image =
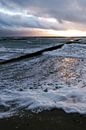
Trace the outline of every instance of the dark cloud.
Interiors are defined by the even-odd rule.
[[[16,30],[12,29],[0,29],[0,37],[4,37],[2,36],[7,37],[11,36],[9,37],[14,36],[35,36],[35,33],[33,29],[31,30],[26,30],[20,31],[22,30],[18,30],[14,29]]]
[[[86,11],[86,0],[71,0],[73,1],[69,0],[7,0],[6,4],[7,3],[11,3],[11,7],[12,5],[14,6],[15,4],[15,7],[29,10],[30,8],[31,12],[32,12],[36,15],[40,15],[41,17],[41,15],[46,16],[46,15],[57,18],[60,21],[65,20],[79,22],[86,22],[86,15],[85,17]],[[10,4],[6,5],[9,7]]]
[[[29,28],[27,27],[31,28],[29,27],[33,28],[37,28],[50,29],[60,29],[61,31],[61,27],[60,27],[58,22],[57,21],[53,22],[52,20],[52,22],[48,20],[45,18],[45,19],[34,16],[30,16],[26,15],[28,16],[18,15],[12,15],[1,13],[0,16],[0,24],[1,24],[3,28],[14,27],[18,27],[21,28],[22,27]],[[63,27],[62,28],[63,30]]]
[[[49,29],[60,30],[64,30],[68,29],[68,24],[67,26],[66,22],[70,22],[74,23],[72,25],[76,24],[81,24],[76,26],[78,27],[75,29],[81,29],[81,27],[84,28],[86,21],[86,0],[50,0],[0,0],[0,28],[6,29],[11,27],[20,28],[24,27],[25,28],[34,28]],[[48,20],[48,18],[55,19],[55,21],[53,20]],[[81,25],[82,23],[82,27]]]

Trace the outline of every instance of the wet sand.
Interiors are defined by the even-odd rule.
[[[54,110],[46,111],[45,111],[38,113],[24,112],[20,114],[9,118],[1,119],[0,122],[0,130],[16,130],[14,129],[23,130],[86,130],[86,115],[81,115],[77,113],[74,113],[68,114],[61,110],[55,109]]]

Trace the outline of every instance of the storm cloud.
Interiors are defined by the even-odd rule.
[[[85,30],[86,24],[85,26],[86,20],[86,0],[49,0],[0,0],[0,30],[3,30],[13,28],[34,28],[45,29],[62,30],[67,30],[68,28],[72,29]],[[71,25],[73,26],[70,26]]]

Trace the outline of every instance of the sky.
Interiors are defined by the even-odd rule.
[[[0,36],[70,36],[86,36],[86,0],[0,0]]]

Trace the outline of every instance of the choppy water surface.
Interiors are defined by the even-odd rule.
[[[65,45],[60,49],[53,51],[44,53],[43,55],[31,59],[23,60],[18,62],[1,65],[0,66],[0,118],[10,116],[17,113],[18,111],[23,110],[29,110],[38,112],[44,110],[49,110],[53,108],[61,108],[66,112],[70,113],[71,112],[77,112],[82,114],[86,114],[86,45],[84,44],[72,44],[68,45]],[[7,52],[9,55],[9,49],[3,46],[3,49],[1,49],[0,52],[4,51],[3,52],[7,51],[6,55],[7,57]],[[20,48],[17,48],[15,54],[22,52],[23,51],[17,50]],[[28,51],[29,53],[29,50],[26,46],[26,52]],[[10,48],[11,52],[15,48]],[[25,53],[25,49],[24,52],[22,53]],[[15,55],[12,56],[15,57]],[[4,55],[5,57],[5,52]]]

